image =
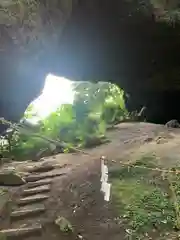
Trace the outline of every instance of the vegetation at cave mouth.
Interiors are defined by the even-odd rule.
[[[41,152],[45,152],[45,154],[52,154],[52,148],[50,143],[45,139],[51,139],[60,142],[65,142],[67,147],[63,147],[63,149],[58,149],[57,152],[68,152],[71,147],[75,147],[79,148],[84,147],[91,147],[100,144],[105,141],[106,130],[109,125],[113,125],[126,119],[128,119],[129,115],[125,106],[124,95],[124,91],[115,85],[108,83],[95,83],[84,82],[75,84],[75,95],[73,104],[63,104],[54,112],[44,119],[40,119],[37,125],[33,126],[32,124],[28,125],[26,123],[26,130],[25,132],[14,129],[8,130],[6,134],[2,137],[1,146],[1,154],[5,157],[12,157],[17,160],[26,159],[30,157],[41,156]],[[30,104],[26,111],[23,119],[30,119],[36,116],[32,103]],[[28,129],[30,134],[26,134]],[[44,136],[44,138],[38,137],[39,136]]]

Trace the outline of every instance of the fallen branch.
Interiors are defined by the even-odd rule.
[[[9,125],[12,129],[22,134],[23,134],[34,137],[43,139],[45,141],[55,145],[57,149],[57,147],[63,148],[67,148],[72,151],[77,152],[84,153],[82,154],[87,154],[89,153],[85,152],[82,150],[81,149],[70,146],[66,143],[61,141],[55,140],[52,139],[41,134],[34,133],[22,125],[23,124],[17,123],[11,123],[11,122],[4,119],[5,118],[0,118],[0,122],[3,124]]]

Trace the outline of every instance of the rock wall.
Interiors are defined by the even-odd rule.
[[[72,0],[53,0],[49,1],[43,0],[27,0],[29,1],[22,0],[16,1],[10,0],[6,1],[4,0],[0,2],[0,85],[0,116],[13,121],[18,121],[31,101],[39,95],[44,85],[45,76],[49,73],[50,69],[47,69],[43,61],[47,58],[44,54],[48,49],[51,46],[57,45],[57,37],[58,39],[66,22],[70,16],[74,5],[76,7],[76,1]]]

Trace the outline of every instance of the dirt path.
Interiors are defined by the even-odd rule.
[[[5,168],[15,168],[16,171],[26,173],[25,176],[27,183],[18,189],[17,194],[13,195],[12,203],[5,218],[1,219],[0,230],[4,231],[8,239],[15,239],[16,234],[18,239],[43,240],[56,240],[63,239],[72,240],[77,239],[94,240],[125,239],[127,234],[124,227],[119,222],[118,215],[113,206],[112,202],[106,203],[100,191],[100,158],[103,154],[109,158],[109,167],[115,167],[119,165],[119,161],[132,161],[138,158],[141,154],[152,152],[162,159],[165,156],[171,156],[175,164],[179,163],[180,150],[179,146],[180,140],[180,129],[169,130],[161,126],[145,123],[130,123],[126,124],[121,124],[115,129],[108,132],[108,136],[111,142],[86,151],[91,155],[77,154],[63,154],[53,157],[47,158],[40,162],[36,163],[29,161],[25,163],[13,163],[2,166]],[[73,227],[73,232],[66,233],[60,230],[59,226],[56,226],[54,222],[59,217],[64,217]],[[36,164],[36,168],[43,165],[47,165],[56,166],[49,171],[41,172],[33,172],[32,167]],[[167,160],[162,163],[167,165],[170,162]],[[12,230],[8,232],[8,229],[14,229],[14,233]]]

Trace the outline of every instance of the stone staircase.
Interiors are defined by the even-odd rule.
[[[51,185],[54,178],[61,176],[66,174],[60,169],[53,172],[53,167],[50,168],[40,169],[32,171],[31,174],[24,178],[26,182],[19,196],[15,201],[15,202],[11,208],[9,228],[0,230],[0,240],[17,239],[25,239],[32,236],[41,236],[43,227],[40,220],[42,215],[46,213],[45,201],[49,199],[51,189]]]

